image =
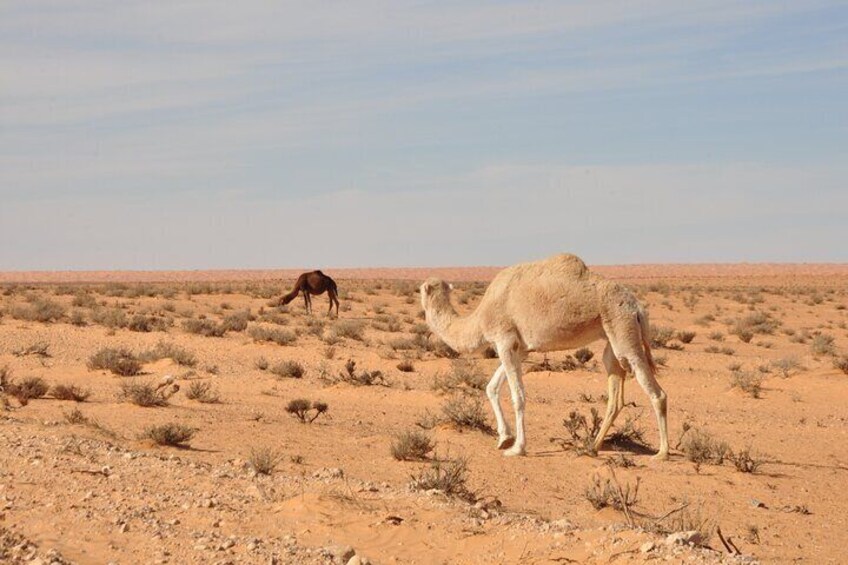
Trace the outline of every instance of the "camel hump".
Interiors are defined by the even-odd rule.
[[[589,270],[584,261],[575,255],[566,253],[551,256],[548,260],[556,270],[569,277],[581,278],[587,275]]]

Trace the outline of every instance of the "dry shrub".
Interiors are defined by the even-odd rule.
[[[282,454],[278,451],[269,447],[263,447],[259,448],[252,448],[248,460],[249,464],[256,474],[267,475],[271,475],[279,463],[282,459]]]
[[[738,370],[732,372],[731,379],[731,388],[738,388],[749,395],[754,398],[759,398],[762,390],[763,374],[747,371]]]
[[[324,402],[318,401],[313,402],[307,399],[300,398],[291,400],[287,405],[285,411],[298,419],[302,423],[311,423],[321,415],[328,411],[328,404]]]
[[[37,298],[28,304],[16,304],[10,307],[8,313],[12,318],[29,321],[47,323],[57,321],[61,319],[65,311],[65,307],[59,303],[48,298]]]
[[[68,424],[77,425],[85,425],[90,423],[90,421],[78,408],[74,408],[74,409],[64,414],[65,420]]]
[[[25,347],[18,348],[13,351],[14,355],[19,357],[28,356],[33,356],[45,358],[51,357],[49,350],[49,343],[42,341],[37,341]]]
[[[481,373],[479,368],[474,362],[466,360],[454,360],[451,365],[451,371],[447,373],[438,373],[434,375],[431,388],[436,391],[445,394],[455,391],[460,391],[467,392],[472,391],[485,390],[488,381],[485,375]]]
[[[196,355],[177,344],[160,341],[155,347],[140,354],[139,359],[140,362],[147,363],[160,360],[167,357],[182,366],[191,367],[195,367],[198,361]]]
[[[166,406],[168,402],[164,392],[151,383],[136,383],[122,382],[118,397],[121,400],[127,401],[142,407],[155,407]]]
[[[799,360],[795,357],[787,357],[772,361],[770,366],[780,371],[782,377],[788,378],[791,374],[794,371],[802,369],[802,366]]]
[[[89,358],[88,364],[88,368],[92,370],[108,370],[117,375],[122,376],[133,376],[139,374],[142,368],[140,361],[133,353],[126,349],[105,347],[101,349]]]
[[[91,394],[90,390],[73,385],[57,384],[52,387],[51,394],[56,400],[69,400],[77,402],[84,402],[89,398]]]
[[[121,308],[97,308],[92,310],[91,321],[95,324],[114,329],[127,327],[129,323],[126,313]]]
[[[221,337],[226,333],[226,329],[213,321],[206,319],[188,319],[183,321],[182,326],[184,330],[188,333],[199,335],[206,337]]]
[[[715,439],[712,435],[705,431],[695,428],[685,429],[685,430],[680,442],[679,447],[684,453],[687,459],[697,465],[708,463],[720,465],[732,455],[731,449],[726,442]]]
[[[599,475],[595,474],[592,478],[590,483],[584,491],[584,498],[597,510],[608,507],[612,507],[619,511],[624,511],[626,506],[628,509],[637,504],[640,480],[637,476],[635,483],[627,483],[622,487],[620,493],[616,484],[609,478],[602,479]]]
[[[842,354],[842,356],[835,358],[833,362],[834,367],[838,369],[844,373],[844,374],[848,375],[848,356]]]
[[[692,342],[694,338],[697,334],[693,331],[679,331],[676,333],[676,337],[681,343],[688,344]]]
[[[832,335],[821,333],[813,336],[810,346],[812,351],[815,355],[835,355],[834,337]]]
[[[414,364],[410,360],[406,359],[399,362],[396,366],[397,369],[402,372],[414,372],[415,370]]]
[[[737,470],[744,473],[755,473],[764,462],[764,461],[755,454],[750,446],[734,454],[730,458]]]
[[[674,338],[675,332],[673,328],[662,326],[655,326],[651,325],[649,330],[651,346],[657,348],[661,348],[666,347],[669,341]]]
[[[353,320],[341,320],[336,322],[333,329],[336,336],[359,341],[364,341],[364,324],[361,322]]]
[[[459,429],[465,429],[478,430],[488,434],[494,433],[492,427],[488,424],[482,402],[478,399],[462,394],[457,394],[443,402],[441,409],[444,420]]]
[[[752,334],[772,334],[780,325],[780,321],[775,319],[769,314],[765,312],[757,311],[749,314],[743,318],[736,320],[731,332],[741,338],[743,333],[745,335]]]
[[[270,368],[270,372],[281,378],[290,378],[299,379],[303,377],[305,373],[305,369],[303,365],[295,361],[287,360],[289,361],[283,361],[276,364]]]
[[[434,445],[429,435],[423,432],[416,430],[402,432],[396,435],[393,440],[391,446],[391,454],[397,460],[403,461],[426,460],[429,453],[433,451]]]
[[[254,365],[258,370],[263,371],[267,370],[269,367],[269,362],[264,356],[260,356],[254,361]]]
[[[162,331],[166,331],[169,325],[168,320],[154,316],[147,316],[140,314],[135,314],[126,327],[131,331],[140,332]]]
[[[254,318],[249,311],[243,311],[230,314],[224,317],[220,325],[221,329],[225,332],[231,331],[236,332],[241,332],[246,330],[248,326],[248,322]]]
[[[644,431],[639,424],[638,415],[635,419],[629,416],[625,418],[624,424],[617,428],[606,437],[606,441],[608,445],[612,445],[617,448],[632,451],[644,450],[648,447],[644,438]]]
[[[413,490],[420,491],[438,490],[447,496],[469,501],[474,501],[476,497],[467,487],[467,460],[462,458],[443,460],[435,459],[428,465],[422,468],[417,475],[411,476],[410,486]]]
[[[579,349],[574,352],[574,358],[582,365],[584,365],[590,361],[594,357],[594,353],[589,349],[584,347]]]
[[[139,439],[149,439],[159,445],[181,447],[185,447],[190,440],[195,436],[197,430],[183,424],[175,423],[169,423],[160,425],[153,425],[145,428]]]
[[[381,386],[390,387],[391,383],[385,378],[381,371],[377,370],[370,371],[366,370],[356,371],[356,362],[349,358],[345,365],[345,370],[339,373],[336,382],[345,382],[357,386],[373,386],[377,385]]]
[[[203,403],[217,403],[221,400],[217,391],[210,382],[198,381],[194,381],[189,386],[185,394],[188,399],[197,401]]]
[[[8,371],[6,376],[0,375],[0,383],[5,393],[14,397],[19,401],[21,405],[26,405],[29,400],[40,398],[47,394],[49,387],[42,377],[27,377],[18,382],[8,378]]]
[[[283,329],[273,328],[269,328],[261,326],[251,326],[248,331],[249,336],[257,342],[271,342],[283,346],[291,345],[296,341],[297,337],[293,332]]]
[[[600,430],[602,420],[596,408],[592,406],[589,418],[576,411],[571,411],[566,419],[563,420],[562,424],[565,429],[567,436],[563,438],[559,437],[555,437],[549,438],[551,442],[559,445],[563,450],[570,449],[581,455],[586,454],[594,454],[594,440]]]

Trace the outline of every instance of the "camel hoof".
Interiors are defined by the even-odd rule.
[[[505,457],[509,457],[526,456],[526,450],[517,446],[514,446],[509,449],[505,450],[503,454]]]
[[[509,448],[513,446],[515,442],[515,438],[507,436],[499,440],[497,448],[500,450],[504,450]]]
[[[669,455],[667,451],[663,452],[659,452],[651,457],[651,460],[656,461],[666,461],[669,459]]]

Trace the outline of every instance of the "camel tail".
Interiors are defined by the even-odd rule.
[[[658,369],[652,354],[650,342],[650,326],[647,311],[640,305],[637,306],[637,319],[639,323],[642,343],[646,359],[653,374],[657,373]]]

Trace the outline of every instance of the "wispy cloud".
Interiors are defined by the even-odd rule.
[[[834,229],[810,219],[813,210],[825,217],[841,203],[846,111],[844,93],[848,48],[844,30],[847,8],[843,2],[695,1],[488,3],[468,0],[449,4],[383,1],[331,2],[121,2],[8,2],[0,18],[0,153],[1,237],[26,233],[29,244],[0,250],[0,268],[64,266],[266,266],[265,251],[244,252],[253,242],[292,237],[315,221],[329,233],[320,258],[331,263],[497,263],[520,257],[523,249],[582,247],[598,250],[596,261],[678,258],[681,238],[663,241],[660,234],[694,225],[717,240],[712,225],[732,234],[753,217],[770,227],[779,216],[792,229]],[[603,232],[628,230],[633,252],[624,253],[589,236],[598,229],[598,209],[614,224]],[[755,239],[763,257],[798,256],[775,238]],[[341,233],[370,253],[342,254],[333,243]],[[312,252],[298,250],[272,264],[306,264]],[[663,215],[663,221],[646,226],[633,211]],[[384,236],[407,229],[430,234],[424,239]],[[719,246],[728,258],[757,255],[753,246],[743,253]],[[822,206],[809,207],[809,186],[820,190]],[[46,218],[40,231],[23,222],[30,217]],[[459,231],[451,246],[437,234]],[[143,248],[153,243],[169,246],[167,251]],[[822,257],[845,258],[832,248]],[[570,220],[558,226],[559,208]],[[692,259],[715,255],[703,248]]]

